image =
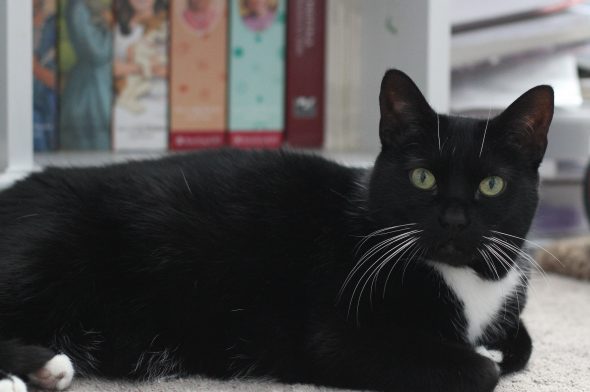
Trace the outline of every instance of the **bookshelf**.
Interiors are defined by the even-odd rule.
[[[376,134],[378,119],[377,97],[381,76],[386,69],[393,67],[405,70],[416,82],[436,109],[448,113],[450,105],[451,68],[488,58],[509,55],[510,33],[503,33],[505,38],[501,45],[486,37],[488,45],[477,45],[472,42],[481,42],[481,35],[494,36],[494,31],[505,27],[491,27],[452,34],[451,28],[458,0],[373,0],[369,1],[351,0],[328,0],[328,10],[338,12],[338,7],[348,7],[354,15],[344,25],[357,39],[349,45],[356,45],[358,50],[345,57],[335,57],[340,63],[355,61],[359,78],[348,95],[357,99],[348,106],[357,111],[356,124],[358,144],[352,151],[344,152],[334,149],[325,150],[324,155],[344,158],[348,156],[363,156],[363,162],[375,155],[379,148]],[[31,102],[32,0],[6,0],[0,3],[0,187],[38,167],[49,165],[63,165],[100,164],[156,156],[144,153],[82,152],[66,152],[33,154]],[[552,134],[548,155],[556,158],[576,156],[585,157],[590,154],[590,134],[587,130],[590,123],[590,109],[586,106],[580,110],[556,115],[555,124],[565,123],[563,132]],[[541,35],[522,35],[518,50],[565,44],[590,37],[590,23],[583,29],[560,29],[571,25],[569,21],[583,16],[561,15],[550,26],[554,30],[532,26],[540,21],[526,22],[522,29],[526,32],[537,29]],[[342,72],[339,64],[334,64],[328,49],[328,70],[326,92],[330,99],[330,77]],[[345,95],[342,90],[335,89],[335,95]],[[329,112],[325,121],[330,123]],[[571,137],[563,137],[567,132]]]
[[[395,67],[407,70],[425,93],[427,97],[438,110],[447,111],[449,106],[450,73],[449,68],[450,25],[449,20],[449,0],[418,0],[414,1],[382,0],[363,1],[355,0],[338,0],[328,2],[336,5],[348,3],[353,9],[358,22],[355,32],[360,49],[353,59],[358,62],[359,79],[356,88],[349,93],[360,103],[357,108],[359,124],[354,127],[366,131],[360,132],[358,150],[374,152],[378,150],[378,139],[376,135],[378,116],[377,93],[381,76],[386,69]],[[8,113],[1,116],[3,122],[0,131],[0,184],[33,169],[35,160],[32,151],[30,76],[32,36],[31,29],[32,0],[7,0],[0,4],[2,27],[0,34],[1,51],[0,55],[2,79],[8,82],[8,88],[3,91],[0,100],[1,113]],[[76,156],[76,163],[87,158],[89,163],[95,162],[97,154],[71,154],[59,152],[53,156],[42,154],[36,159],[42,164],[54,160],[58,161]],[[101,159],[117,159],[122,155],[103,153]],[[353,26],[345,25],[345,30]]]

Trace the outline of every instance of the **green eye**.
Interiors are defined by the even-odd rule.
[[[429,190],[433,189],[436,185],[436,181],[434,175],[428,170],[424,168],[413,169],[410,173],[410,179],[413,185],[420,189],[425,190]]]
[[[480,183],[479,187],[479,191],[486,196],[491,197],[499,195],[503,191],[505,187],[505,182],[501,177],[495,176],[491,176],[483,179]]]

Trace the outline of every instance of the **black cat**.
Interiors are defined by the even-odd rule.
[[[519,316],[526,299],[527,273],[533,261],[520,250],[537,206],[538,167],[543,157],[553,110],[553,90],[546,85],[531,89],[495,118],[485,120],[439,115],[432,110],[414,83],[402,71],[390,70],[383,79],[380,96],[382,149],[372,170],[347,168],[319,157],[284,151],[268,152],[221,150],[97,168],[68,169],[50,168],[26,178],[0,194],[0,367],[5,375],[0,391],[27,389],[18,376],[45,388],[65,389],[70,383],[75,369],[78,374],[141,379],[199,374],[216,378],[263,377],[285,382],[386,391],[493,391],[500,375],[524,368],[531,353],[531,340]]]

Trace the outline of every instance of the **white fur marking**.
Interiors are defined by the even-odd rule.
[[[74,374],[74,369],[72,363],[68,357],[64,354],[60,354],[55,356],[44,365],[44,367],[29,375],[30,380],[35,384],[45,389],[63,390],[69,387],[72,381]]]
[[[484,346],[480,346],[476,347],[475,351],[479,354],[490,359],[498,364],[502,363],[503,359],[503,354],[501,351],[497,350],[492,350],[488,349]]]
[[[485,280],[479,277],[473,269],[466,267],[455,267],[440,263],[434,262],[432,264],[442,277],[447,285],[454,293],[463,305],[464,316],[467,322],[467,338],[473,345],[479,340],[498,314],[507,298],[513,295],[521,282],[521,274],[513,268],[500,280]]]
[[[1,380],[0,381],[0,392],[27,392],[27,388],[25,383],[19,378],[15,376],[10,376]]]
[[[487,358],[494,362],[495,367],[498,372],[502,371],[501,370],[500,365],[503,359],[503,355],[500,351],[496,350],[489,350],[485,347],[483,346],[479,346],[475,348],[475,350],[478,354]]]

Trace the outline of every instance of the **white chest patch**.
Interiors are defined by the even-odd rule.
[[[439,272],[448,286],[462,303],[464,314],[467,324],[467,338],[471,343],[475,344],[502,309],[506,299],[514,294],[521,283],[521,274],[513,268],[500,280],[495,281],[481,279],[473,269],[466,267],[455,267],[439,263],[430,264]]]

